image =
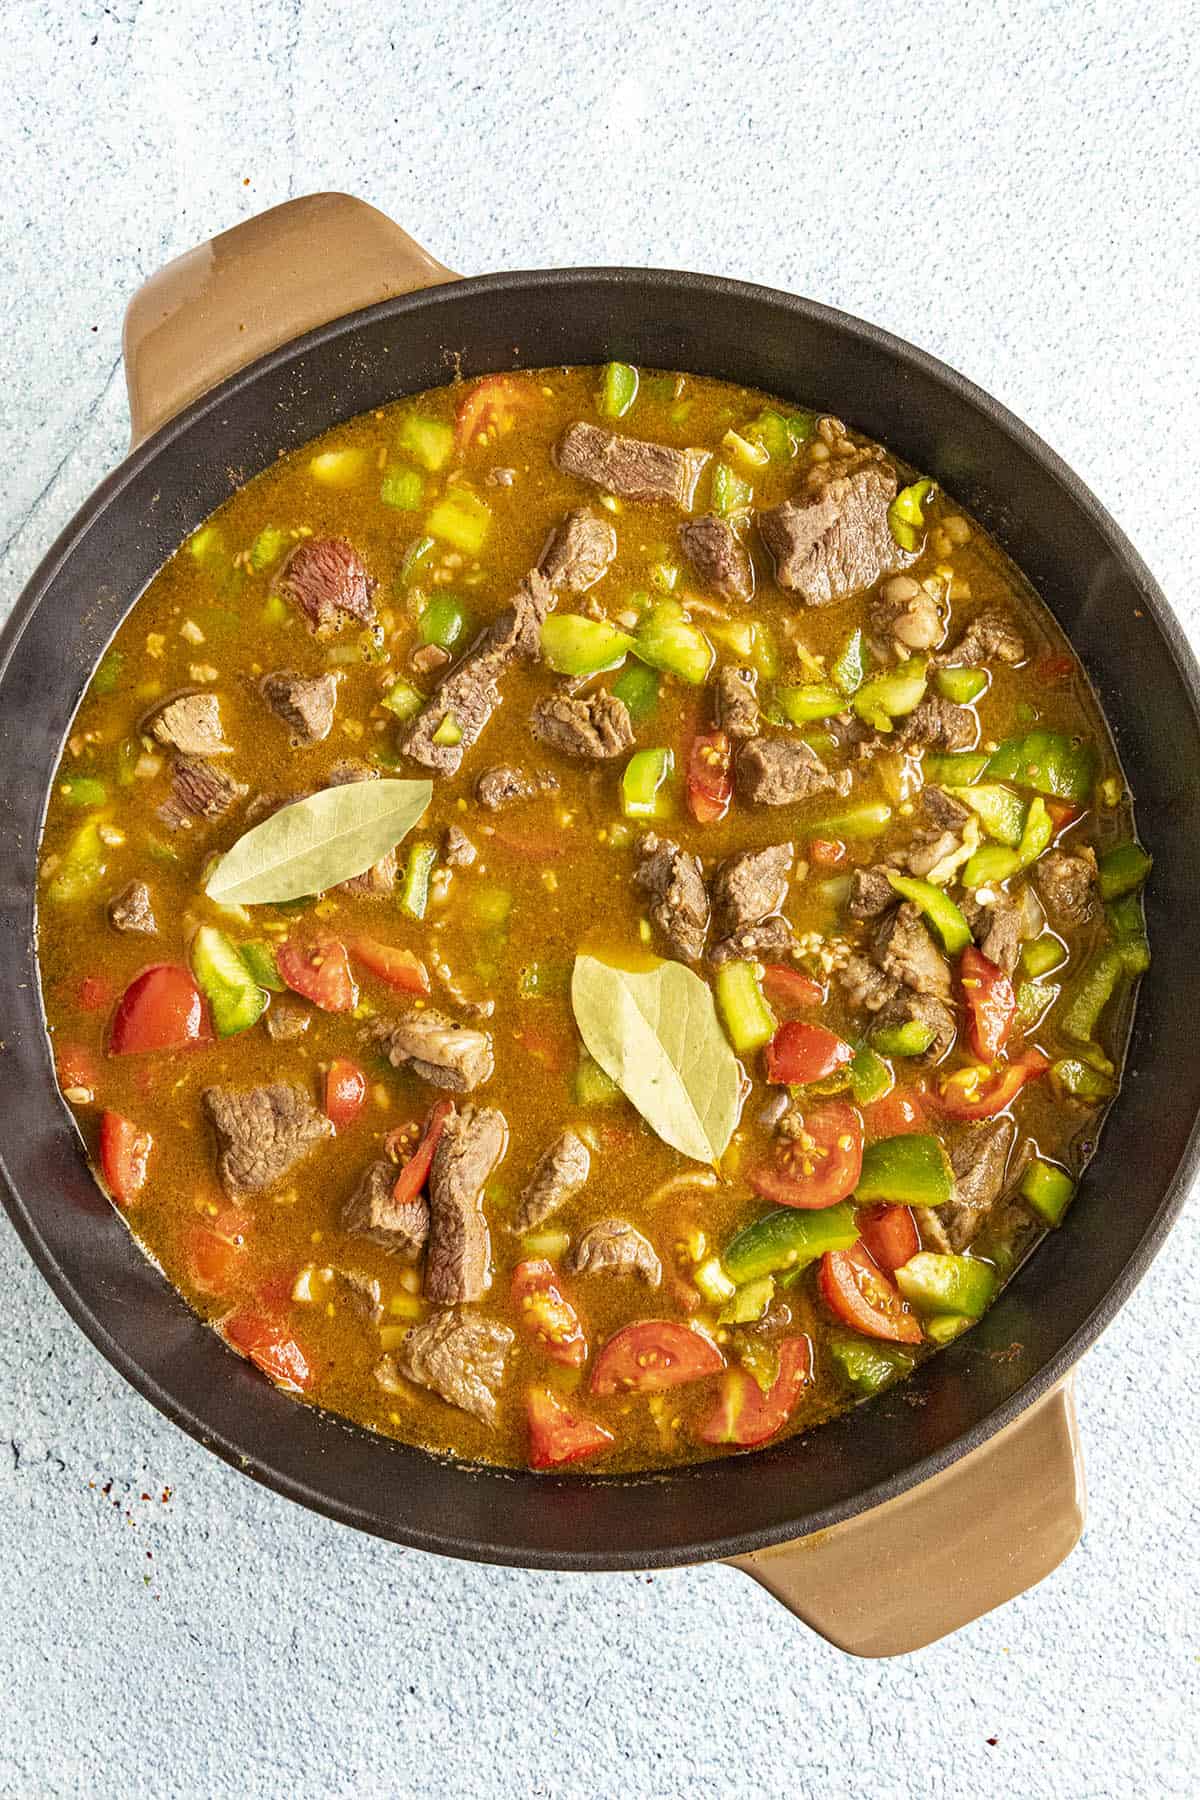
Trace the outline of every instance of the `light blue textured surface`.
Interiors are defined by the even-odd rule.
[[[246,0],[220,8],[145,0],[8,0],[2,21],[0,377],[5,443],[0,502],[0,604],[7,606],[50,540],[125,446],[119,331],[123,301],[148,273],[199,238],[292,194],[331,186],[363,194],[459,270],[611,261],[702,268],[803,291],[889,326],[963,368],[1041,431],[1115,511],[1192,627],[1200,626],[1196,584],[1197,5],[907,0],[894,5],[614,4],[379,5],[379,0]],[[1084,1545],[1042,1588],[934,1649],[890,1665],[855,1664],[830,1651],[733,1570],[564,1579],[451,1564],[363,1540],[252,1487],[166,1425],[88,1348],[0,1225],[0,1794],[179,1796],[517,1795],[1054,1796],[1194,1795],[1200,1788],[1195,1728],[1200,1631],[1196,1621],[1200,1228],[1194,1211],[1081,1373],[1081,1408],[1092,1504]]]

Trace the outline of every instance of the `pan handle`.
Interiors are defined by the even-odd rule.
[[[1077,1544],[1084,1524],[1086,1493],[1075,1411],[1073,1374],[1012,1424],[938,1475],[901,1496],[833,1528],[732,1560],[821,1636],[849,1654],[872,1659],[900,1655],[922,1648],[1022,1593],[1052,1572]]]
[[[170,262],[139,289],[126,310],[123,341],[133,445],[137,445],[193,400],[257,358],[313,328],[380,301],[458,278],[384,215],[358,198],[331,192],[299,197],[247,220]]]

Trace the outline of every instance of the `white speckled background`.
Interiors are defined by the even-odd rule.
[[[1198,174],[1196,2],[899,0],[894,5],[618,4],[238,0],[221,8],[158,0],[6,0],[0,56],[0,412],[0,607],[8,605],[45,547],[126,444],[119,324],[127,295],[165,259],[243,216],[299,192],[337,186],[372,199],[458,270],[613,261],[711,269],[805,292],[890,326],[970,373],[1042,432],[1107,502],[1199,634],[1195,560]],[[0,1792],[6,1795],[401,1796],[1160,1796],[1200,1792],[1196,1722],[1200,1233],[1195,1210],[1081,1373],[1092,1512],[1082,1548],[1039,1590],[924,1654],[888,1665],[853,1664],[807,1634],[746,1578],[728,1569],[564,1579],[454,1565],[360,1539],[241,1480],[162,1421],[86,1346],[0,1223]]]

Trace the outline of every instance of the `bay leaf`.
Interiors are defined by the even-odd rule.
[[[585,953],[575,958],[571,991],[574,1016],[588,1052],[622,1091],[660,1138],[687,1156],[701,1163],[714,1164],[727,1147],[740,1111],[742,1082],[741,1070],[718,1019],[711,989],[697,974],[677,961],[662,961],[650,969],[624,970]]]
[[[285,902],[324,891],[365,872],[391,850],[419,820],[433,796],[430,780],[380,779],[326,788],[278,810],[245,833],[214,867],[204,889],[209,898],[223,905],[252,905]]]

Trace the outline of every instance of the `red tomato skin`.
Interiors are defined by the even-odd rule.
[[[77,1005],[81,1011],[91,1012],[107,1009],[115,997],[114,989],[108,979],[102,976],[87,976],[79,984],[76,995]]]
[[[190,972],[180,964],[161,963],[149,966],[131,981],[121,998],[109,1033],[108,1054],[117,1055],[188,1049],[211,1043],[212,1033],[205,1002]]]
[[[400,992],[429,996],[431,989],[428,972],[422,961],[410,950],[384,944],[370,938],[360,937],[349,942],[350,955],[372,974]]]
[[[1067,654],[1044,656],[1034,664],[1033,673],[1044,684],[1056,684],[1066,680],[1073,673],[1075,666],[1074,659]]]
[[[456,440],[460,449],[469,447],[478,435],[494,430],[498,435],[508,431],[515,422],[514,413],[531,404],[532,397],[527,389],[506,375],[492,375],[479,381],[460,401],[456,413]]]
[[[208,1225],[197,1225],[188,1235],[188,1266],[193,1282],[205,1293],[227,1295],[234,1284],[239,1262],[245,1253],[250,1220],[232,1209],[227,1209]]]
[[[1053,825],[1056,836],[1080,816],[1079,809],[1068,803],[1048,798],[1044,803]]]
[[[972,944],[962,951],[959,967],[959,974],[968,1016],[968,1040],[973,1053],[982,1061],[993,1062],[998,1058],[1010,1034],[1016,1012],[1016,999],[1013,985],[1008,976]]]
[[[1015,1060],[1000,1066],[980,1088],[977,1099],[970,1100],[965,1097],[961,1085],[956,1087],[950,1077],[929,1095],[931,1102],[946,1115],[957,1119],[977,1120],[996,1116],[1010,1105],[1025,1084],[1044,1075],[1050,1066],[1049,1059],[1038,1049],[1031,1047]]]
[[[845,1251],[827,1252],[821,1259],[819,1275],[820,1292],[828,1307],[841,1321],[862,1334],[888,1341],[915,1344],[924,1340],[921,1326],[888,1277],[882,1274],[861,1242]]]
[[[758,1446],[773,1437],[787,1422],[812,1374],[811,1341],[806,1337],[785,1339],[780,1345],[778,1375],[766,1395],[746,1370],[733,1364],[723,1373],[716,1404],[697,1427],[697,1437],[709,1444],[735,1444],[744,1448]]]
[[[777,1204],[804,1210],[819,1210],[838,1203],[852,1193],[861,1173],[864,1133],[859,1113],[849,1105],[837,1100],[824,1102],[805,1111],[804,1122],[822,1155],[807,1155],[806,1146],[797,1140],[780,1140],[775,1164],[764,1164],[750,1170],[748,1180],[757,1193]]]
[[[112,1198],[120,1208],[125,1209],[136,1199],[145,1184],[153,1141],[151,1134],[115,1112],[104,1111],[100,1125],[99,1148],[102,1173]]]
[[[559,1032],[531,1025],[525,1025],[513,1035],[525,1052],[551,1074],[561,1074],[573,1066],[575,1059],[575,1045],[578,1040],[570,1038],[565,1031]]]
[[[721,1353],[710,1340],[675,1320],[646,1319],[624,1326],[604,1345],[593,1366],[590,1388],[593,1394],[604,1396],[623,1391],[655,1392],[691,1382],[719,1372],[725,1365]]]
[[[307,1359],[297,1343],[278,1324],[258,1313],[248,1309],[232,1314],[221,1322],[220,1333],[232,1347],[251,1362],[278,1387],[290,1392],[304,1392],[311,1382],[312,1374]]]
[[[347,1059],[337,1058],[331,1064],[325,1076],[324,1112],[338,1130],[348,1126],[357,1119],[365,1103],[367,1088],[366,1076],[359,1066]]]
[[[94,1055],[89,1047],[78,1043],[56,1043],[54,1047],[55,1072],[60,1089],[86,1089],[94,1091],[100,1077]]]
[[[425,1186],[446,1120],[454,1110],[453,1103],[447,1099],[436,1103],[428,1116],[416,1148],[409,1160],[400,1170],[393,1189],[394,1198],[398,1204],[405,1204],[417,1198]]]
[[[879,1203],[860,1209],[857,1220],[861,1238],[871,1257],[881,1270],[890,1276],[918,1253],[921,1247],[919,1232],[911,1210],[907,1206]]]
[[[613,1435],[603,1428],[572,1413],[546,1388],[531,1388],[527,1395],[527,1415],[530,1439],[529,1467],[536,1469],[559,1467],[592,1456],[614,1442]]]
[[[778,1009],[819,1007],[826,1002],[826,990],[816,978],[804,971],[782,964],[769,964],[764,966],[762,984],[767,1000]]]
[[[765,1049],[766,1078],[770,1083],[780,1085],[802,1085],[824,1079],[852,1061],[855,1054],[850,1044],[825,1027],[800,1020],[788,1020],[779,1026]]]
[[[588,1347],[585,1333],[574,1308],[561,1292],[556,1272],[550,1262],[544,1259],[527,1259],[514,1268],[511,1285],[511,1299],[518,1310],[522,1329],[533,1344],[552,1361],[570,1367],[581,1367],[586,1360]]]
[[[815,838],[809,841],[809,860],[819,868],[834,869],[843,865],[847,857],[847,849],[844,842],[836,839]]]
[[[869,1135],[873,1139],[924,1131],[928,1124],[923,1105],[923,1093],[917,1090],[896,1088],[876,1101],[870,1103],[863,1109]]]
[[[733,795],[733,784],[730,741],[725,731],[715,731],[694,736],[689,755],[687,779],[687,797],[690,810],[699,824],[717,823],[727,814]]]
[[[351,1012],[357,1003],[358,995],[345,946],[338,940],[324,938],[302,948],[287,941],[277,949],[276,960],[279,975],[288,987],[323,1010],[332,1013]]]

